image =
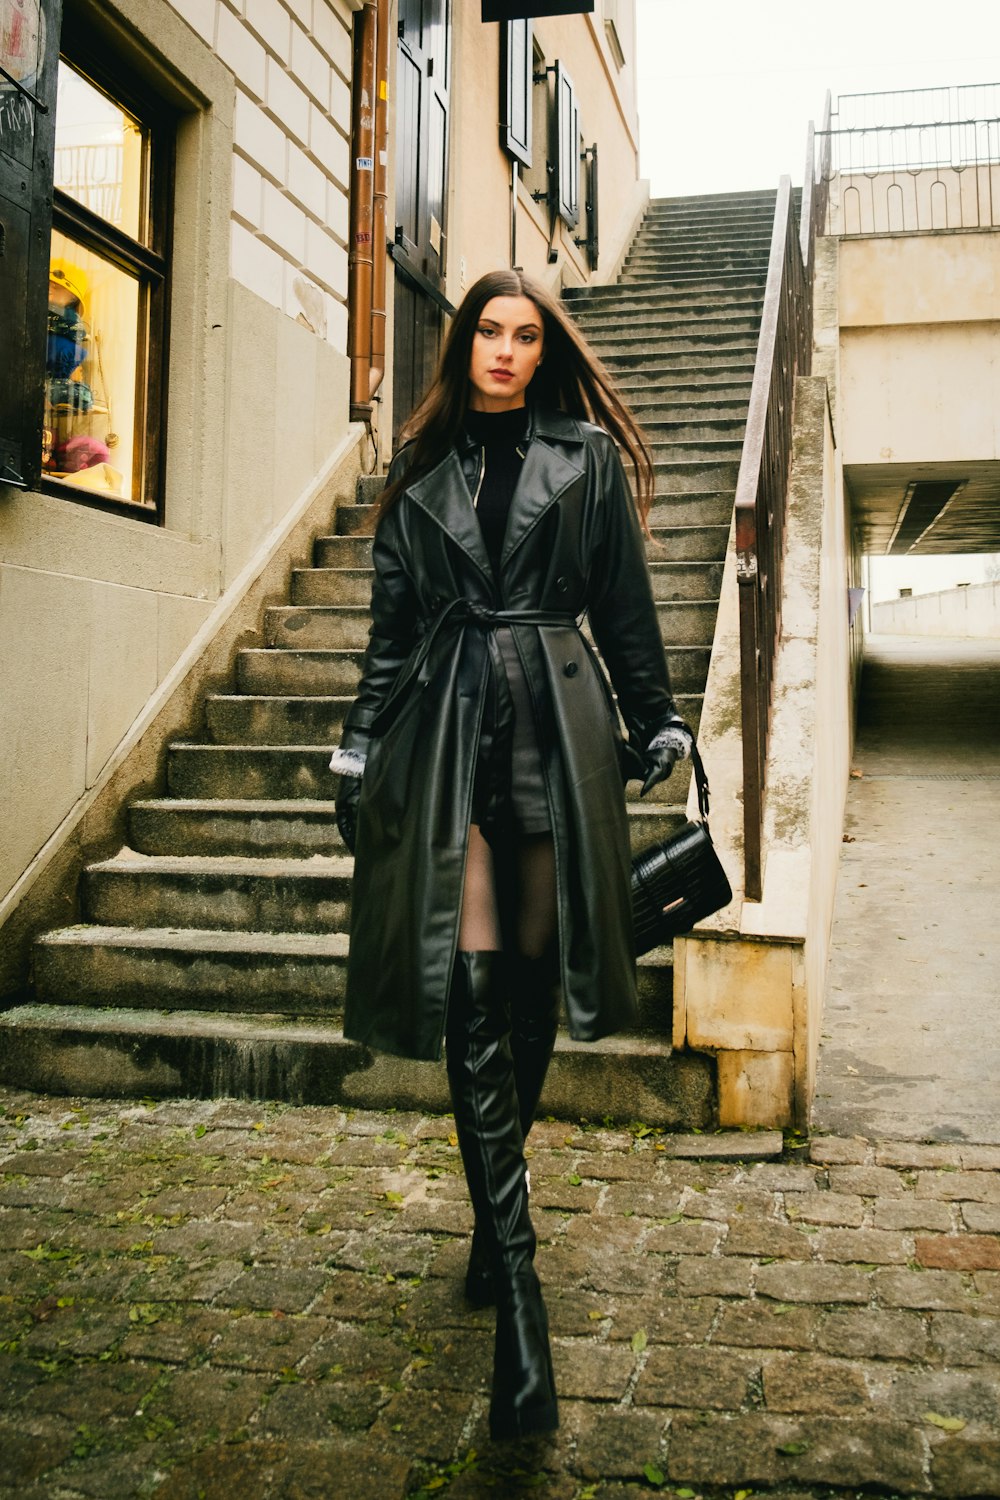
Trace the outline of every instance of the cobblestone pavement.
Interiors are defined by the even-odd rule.
[[[768,1140],[737,1136],[742,1162],[709,1158],[734,1149],[734,1136],[675,1139],[653,1131],[542,1123],[532,1132],[532,1194],[564,1422],[554,1440],[492,1446],[485,1431],[491,1318],[465,1309],[460,1288],[470,1217],[449,1118],[192,1101],[135,1104],[0,1093],[0,1390],[0,1495],[25,1500],[234,1500],[381,1500],[536,1495],[552,1500],[853,1496],[866,1486],[892,1495],[997,1496],[1000,1486],[1000,1147],[882,1143],[831,1137],[788,1143],[780,1158],[755,1162]]]

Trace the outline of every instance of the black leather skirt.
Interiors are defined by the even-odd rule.
[[[521,835],[544,834],[552,829],[535,716],[530,691],[510,627],[500,626],[492,633],[496,648],[491,654],[493,669],[488,687],[473,794],[472,820],[488,833],[490,829]]]

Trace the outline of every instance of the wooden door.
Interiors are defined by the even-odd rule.
[[[447,303],[443,295],[446,251],[445,215],[447,178],[449,73],[450,65],[450,0],[399,0],[399,32],[397,70],[396,163],[395,268],[393,382],[394,436],[428,386],[438,355]]]

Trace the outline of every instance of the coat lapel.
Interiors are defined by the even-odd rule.
[[[586,471],[582,456],[585,436],[577,420],[560,412],[536,413],[527,436],[526,457],[513,494],[501,559],[502,570],[544,513],[577,478]],[[492,583],[493,575],[482,532],[457,450],[453,447],[433,470],[419,479],[409,491],[412,500],[429,515]]]
[[[492,571],[480,525],[456,450],[452,448],[435,468],[416,482],[409,491],[412,500],[439,525],[487,578],[492,581]]]
[[[575,479],[585,472],[585,465],[575,452],[570,456],[551,445],[549,439],[556,438],[562,444],[568,443],[578,447],[582,456],[583,433],[575,420],[560,413],[538,415],[529,437],[525,460],[513,495],[501,558],[501,569],[505,568],[512,554],[522,543],[541,517]]]

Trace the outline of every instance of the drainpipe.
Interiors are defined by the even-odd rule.
[[[377,39],[376,62],[374,178],[372,240],[373,267],[371,319],[371,358],[368,393],[370,400],[381,385],[385,373],[387,308],[386,303],[387,246],[386,223],[387,194],[389,25],[390,0],[377,0]]]
[[[367,0],[356,21],[354,35],[348,289],[350,380],[350,420],[371,422],[370,382],[372,339],[374,153],[374,110],[376,55],[377,9],[375,0]]]

